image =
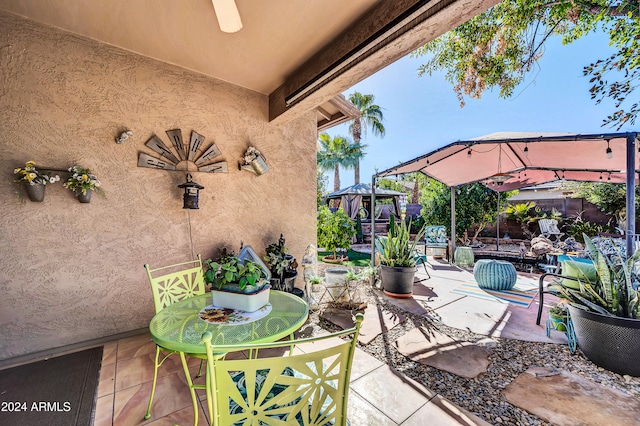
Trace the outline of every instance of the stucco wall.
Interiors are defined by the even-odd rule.
[[[314,112],[280,127],[268,123],[267,96],[0,12],[0,163],[1,225],[0,236],[0,360],[145,327],[154,313],[150,289],[142,264],[157,266],[184,261],[198,253],[210,258],[223,247],[238,250],[241,241],[252,246],[260,253],[283,232],[290,252],[300,260],[308,243],[315,243],[315,165],[316,125]],[[182,210],[182,190],[176,187],[185,181],[185,172],[170,172],[137,167],[138,152],[154,153],[144,145],[154,133],[169,144],[165,131],[179,127],[188,141],[192,130],[206,136],[204,147],[215,141],[229,165],[229,174],[192,173],[202,186],[199,210]],[[81,204],[59,183],[47,186],[44,202],[20,204],[15,193],[13,170],[30,159],[45,167],[66,168],[76,163],[92,169],[101,180],[107,197],[94,196],[90,204]],[[237,169],[237,163],[250,143],[266,155],[270,171],[261,177]],[[135,133],[123,144],[116,144],[114,139],[125,127]]]

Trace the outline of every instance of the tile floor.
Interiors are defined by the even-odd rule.
[[[144,420],[153,377],[153,361],[155,354],[155,345],[147,333],[111,342],[105,344],[99,387],[94,426],[164,425],[193,425],[193,410],[186,381],[178,356],[174,355],[168,358],[160,368],[151,418]],[[386,365],[358,348],[354,358],[349,397],[348,415],[352,426],[423,425],[428,420],[430,424],[447,425],[475,425],[487,423],[440,397],[418,383],[395,372]],[[200,392],[198,425],[207,425],[208,418],[204,394]],[[189,364],[193,374],[197,372],[199,361],[193,358]]]
[[[165,361],[160,370],[151,418],[145,421],[144,417],[151,388],[155,347],[148,333],[111,342],[105,345],[94,425],[98,426],[161,425],[193,425],[193,410],[184,374],[178,357],[174,355]],[[517,307],[455,294],[451,291],[457,284],[473,278],[472,272],[430,258],[430,280],[420,268],[418,276],[422,283],[415,286],[413,299],[391,299],[390,302],[413,314],[434,316],[447,325],[490,336],[562,344],[567,343],[564,334],[556,333],[550,338],[546,336],[544,324],[546,312],[540,325],[535,324],[538,302],[537,297],[530,307]],[[400,425],[405,426],[429,424],[446,425],[488,424],[410,379],[401,375],[358,348],[355,355],[349,395],[348,415],[352,426]],[[208,420],[204,393],[200,392],[198,425],[206,425]],[[519,279],[537,283],[537,275],[519,274]],[[199,361],[193,358],[189,364],[193,377],[197,371]]]

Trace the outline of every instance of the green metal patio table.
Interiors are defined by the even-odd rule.
[[[302,326],[308,317],[308,305],[303,299],[290,293],[270,290],[269,302],[272,310],[264,317],[248,323],[237,323],[221,324],[208,322],[200,318],[199,314],[202,309],[212,304],[211,292],[177,302],[164,308],[153,317],[149,327],[152,340],[162,347],[179,353],[191,394],[194,410],[194,426],[198,422],[198,407],[195,389],[202,385],[194,385],[189,373],[186,355],[202,358],[206,358],[206,349],[201,339],[204,332],[209,331],[213,336],[212,342],[221,357],[225,354],[223,346],[244,343],[250,344],[276,341],[291,335]]]

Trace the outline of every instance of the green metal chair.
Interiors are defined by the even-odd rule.
[[[451,260],[450,259],[449,248],[449,239],[446,233],[446,226],[436,225],[438,226],[427,226],[425,229],[425,249],[439,249],[444,251],[447,261]]]
[[[271,425],[346,425],[350,374],[360,326],[364,316],[358,313],[354,328],[317,337],[261,344],[225,346],[225,351],[252,351],[283,347],[279,354],[288,347],[289,355],[237,360],[219,359],[215,345],[211,344],[212,335],[208,332],[202,334],[207,353],[206,387],[207,404],[212,424],[216,426],[242,425],[246,426]],[[347,340],[336,338],[351,335]],[[315,341],[323,344],[314,345]]]
[[[175,302],[195,296],[204,294],[206,289],[202,267],[201,257],[198,253],[197,259],[154,269],[150,269],[148,264],[144,265],[151,287],[153,295],[155,309],[156,313]],[[151,408],[154,396],[157,381],[158,369],[167,358],[175,352],[156,345],[156,350],[154,368],[154,375],[151,393],[146,414],[144,419],[149,419],[151,415]],[[166,354],[159,362],[161,350]],[[204,357],[200,355],[201,361],[200,370],[204,361]]]

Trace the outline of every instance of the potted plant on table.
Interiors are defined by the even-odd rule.
[[[23,201],[23,196],[22,189],[26,192],[29,199],[35,202],[42,202],[44,198],[46,184],[58,182],[61,178],[57,175],[54,176],[47,172],[37,169],[35,161],[28,161],[23,168],[16,168],[14,172],[17,176],[15,181],[23,185],[18,191],[18,196],[21,201]]]
[[[585,243],[597,273],[597,280],[590,280],[583,274],[579,278],[580,290],[572,289],[558,284],[549,288],[558,295],[569,300],[569,313],[578,344],[585,356],[597,365],[613,372],[635,376],[640,376],[640,363],[636,362],[640,350],[640,292],[638,288],[640,281],[634,270],[634,264],[640,257],[640,250],[629,256],[621,248],[616,248],[615,255],[607,255],[600,250],[588,236],[584,235]]]
[[[71,175],[62,185],[75,193],[80,203],[89,203],[91,199],[91,196],[94,191],[104,196],[104,191],[102,190],[100,180],[88,168],[84,168],[78,165],[74,165],[68,169]]]
[[[240,310],[248,312],[253,312],[267,304],[269,299],[269,284],[268,275],[261,264],[247,258],[243,259],[236,257],[233,252],[229,254],[224,250],[222,256],[214,261],[208,259],[203,262],[206,267],[204,274],[205,281],[212,286],[212,297],[213,305],[221,307]]]
[[[380,275],[384,293],[391,297],[406,298],[412,297],[412,291],[415,274],[416,258],[416,246],[418,241],[422,239],[425,231],[424,225],[417,233],[413,241],[410,236],[410,232],[411,222],[407,223],[402,221],[397,225],[393,216],[389,217],[389,229],[386,237],[381,238],[381,246],[382,250],[380,263],[381,263]]]

